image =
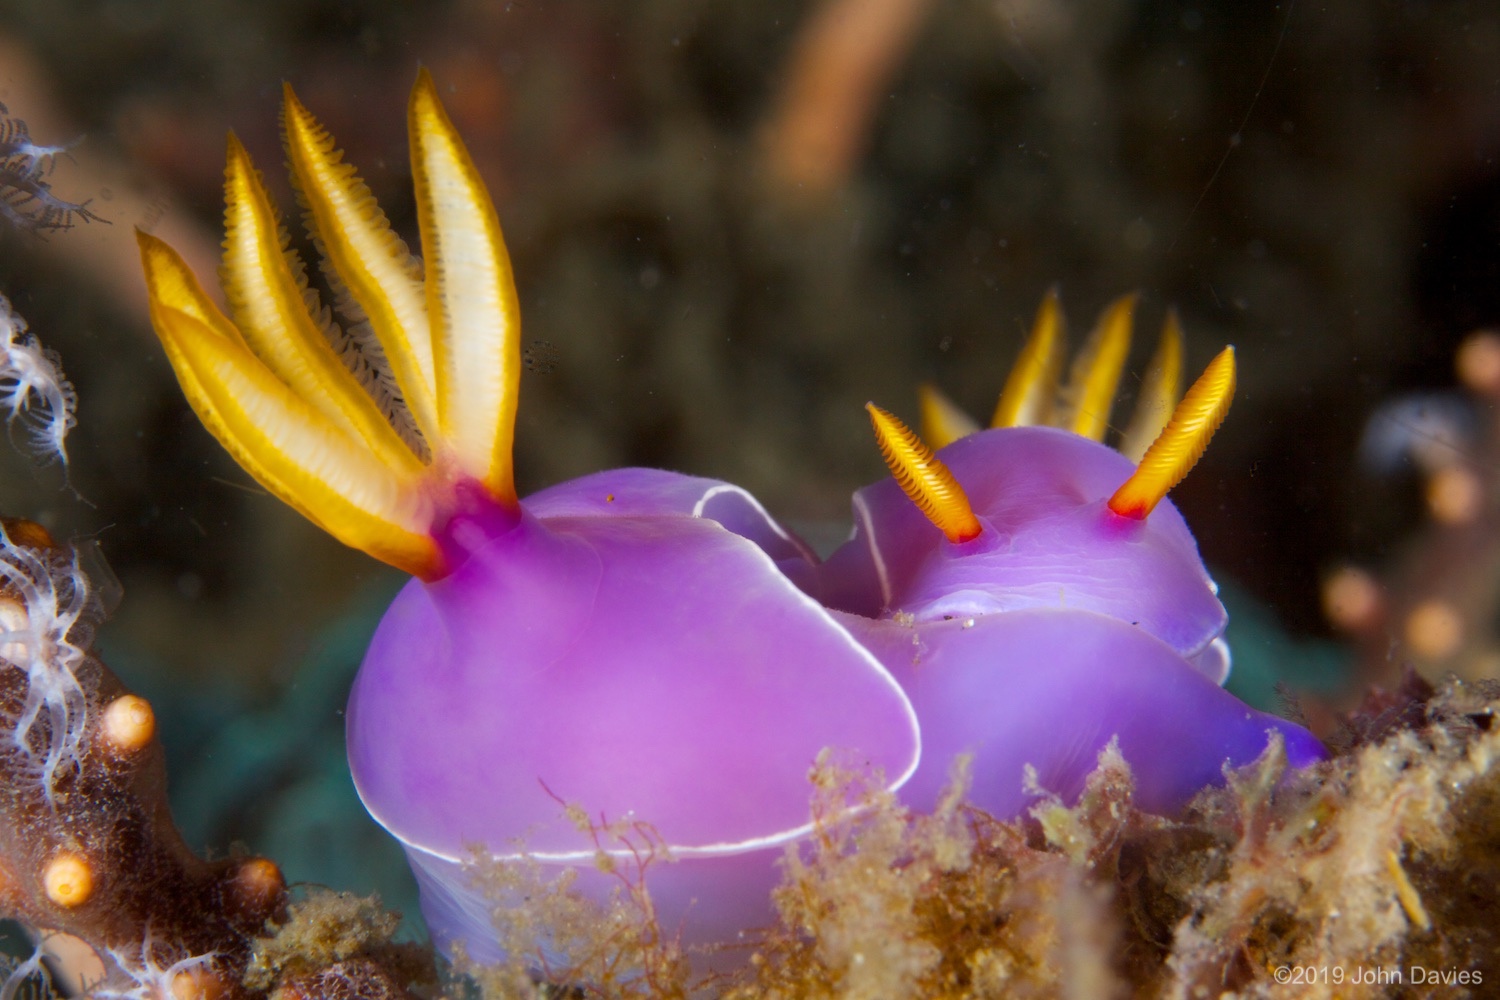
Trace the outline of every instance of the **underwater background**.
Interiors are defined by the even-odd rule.
[[[40,144],[71,144],[48,180],[101,218],[46,235],[0,227],[0,288],[62,362],[80,398],[67,475],[0,455],[0,512],[40,520],[62,538],[96,538],[124,590],[99,644],[112,669],[157,706],[170,761],[174,813],[192,846],[222,852],[234,841],[279,860],[290,879],[370,892],[414,913],[405,862],[359,808],[345,770],[341,715],[353,668],[400,575],[332,541],[241,473],[189,412],[147,322],[133,228],[167,237],[206,275],[219,243],[224,131],[236,131],[288,207],[276,122],[281,80],[289,80],[338,139],[400,231],[415,235],[402,103],[417,65],[429,67],[495,198],[515,265],[528,350],[515,459],[522,494],[597,469],[640,463],[738,482],[818,540],[843,537],[850,490],[885,474],[862,408],[866,399],[914,417],[916,383],[931,379],[973,413],[987,413],[1044,292],[1057,284],[1076,339],[1118,293],[1140,290],[1135,378],[1169,304],[1182,313],[1191,372],[1226,342],[1237,345],[1241,387],[1233,411],[1202,463],[1174,494],[1230,604],[1237,694],[1274,708],[1278,681],[1300,694],[1313,724],[1413,659],[1431,676],[1500,677],[1494,634],[1500,575],[1493,406],[1455,388],[1454,352],[1475,329],[1500,326],[1500,12],[1487,2],[1131,3],[1118,0],[953,0],[348,3],[0,2],[0,100]],[[1324,616],[1327,581],[1344,565],[1367,568],[1390,612],[1337,634]],[[1431,441],[1472,473],[1485,499],[1458,525],[1433,517]],[[1455,642],[1424,645],[1401,613],[1439,591],[1463,627]]]

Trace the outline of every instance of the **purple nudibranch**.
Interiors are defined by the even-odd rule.
[[[727,942],[770,921],[777,857],[810,830],[808,770],[826,748],[923,809],[932,803],[955,754],[974,753],[974,802],[1004,818],[1030,802],[1021,773],[1030,764],[1044,788],[1071,795],[1116,735],[1147,807],[1168,810],[1261,752],[1275,729],[1299,765],[1322,750],[1302,729],[1250,710],[1218,687],[1228,668],[1223,611],[1181,515],[1163,498],[1206,444],[1232,393],[1233,355],[1226,351],[1190,391],[1139,466],[1079,432],[1016,428],[984,432],[944,449],[952,473],[908,431],[876,430],[896,478],[858,493],[855,536],[825,564],[738,486],[667,472],[629,468],[594,474],[518,499],[510,460],[521,365],[517,297],[495,210],[425,71],[414,86],[407,118],[424,259],[411,258],[334,142],[287,88],[283,123],[289,160],[348,329],[327,319],[246,152],[231,136],[226,177],[225,316],[170,247],[140,233],[154,324],[190,404],[236,459],[266,488],[338,538],[414,575],[380,623],[352,690],[347,725],[351,771],[365,806],[408,850],[434,940],[485,962],[501,957],[486,899],[463,864],[473,849],[575,870],[579,889],[601,897],[618,883],[595,866],[600,849],[628,859],[632,851],[598,828],[624,820],[672,857],[647,872],[659,925],[689,942]],[[1093,364],[1078,409],[1093,418],[1115,391]],[[1035,351],[1037,372],[1057,370]]]
[[[1045,426],[983,430],[956,441],[937,453],[965,491],[983,528],[975,538],[954,544],[888,478],[855,494],[855,535],[819,568],[824,595],[849,630],[890,668],[914,703],[922,728],[922,763],[900,797],[917,809],[931,809],[947,780],[947,766],[958,753],[973,753],[971,802],[998,817],[1013,817],[1036,798],[1023,792],[1023,765],[1035,767],[1040,787],[1068,799],[1076,794],[1112,736],[1134,771],[1139,804],[1154,812],[1174,812],[1203,787],[1221,781],[1223,765],[1244,766],[1265,751],[1268,730],[1281,733],[1292,766],[1302,767],[1326,755],[1317,740],[1299,726],[1250,708],[1219,686],[1229,673],[1229,653],[1221,635],[1228,619],[1184,519],[1168,499],[1144,519],[1121,517],[1107,508],[1108,498],[1136,467],[1119,452],[1071,432]]]
[[[597,869],[601,850],[631,863],[635,846],[676,859],[653,865],[649,880],[658,925],[690,942],[732,940],[740,930],[771,923],[770,895],[783,846],[811,830],[809,770],[826,747],[848,752],[840,759],[896,789],[916,769],[920,732],[909,700],[886,668],[812,595],[816,558],[742,490],[722,482],[635,468],[597,474],[518,500],[510,455],[521,364],[516,293],[495,210],[425,71],[413,89],[408,117],[424,261],[411,258],[327,133],[287,88],[282,121],[289,162],[348,322],[340,328],[321,309],[246,150],[231,136],[226,171],[225,316],[170,246],[139,233],[154,325],[185,394],[205,424],[262,485],[340,539],[418,577],[396,599],[378,629],[356,680],[346,723],[352,774],[366,808],[404,844],[421,884],[423,912],[437,942],[485,961],[500,957],[490,914],[503,900],[485,899],[463,864],[475,850],[575,869],[578,888],[601,897],[620,883]],[[622,821],[643,843],[622,843],[608,827]]]
[[[581,804],[594,819],[646,821],[677,863],[652,868],[649,883],[662,925],[698,942],[733,940],[737,931],[770,923],[769,899],[783,845],[810,832],[808,770],[824,746],[859,751],[858,762],[899,786],[917,766],[918,728],[909,702],[887,670],[826,610],[797,588],[772,559],[801,560],[798,544],[742,491],[723,483],[645,469],[623,469],[584,477],[527,498],[519,520],[487,514],[463,519],[449,530],[473,548],[452,573],[436,582],[412,581],[399,595],[377,629],[351,694],[347,724],[351,768],[361,797],[373,816],[402,841],[424,887],[424,914],[440,944],[464,938],[471,958],[496,960],[487,907],[469,898],[460,864],[478,844],[501,859],[525,853],[544,863],[576,866],[583,885],[602,895],[617,881],[594,870],[596,844],[562,814],[562,801]]]

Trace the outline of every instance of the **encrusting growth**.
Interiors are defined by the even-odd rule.
[[[9,610],[0,658],[0,719],[12,735],[0,751],[0,866],[15,875],[0,895],[0,916],[16,919],[36,935],[43,949],[57,932],[79,939],[92,951],[95,961],[64,970],[96,996],[133,995],[147,977],[194,957],[192,996],[234,996],[256,933],[285,906],[285,884],[273,863],[256,857],[203,861],[191,852],[172,823],[165,796],[164,761],[149,703],[130,693],[89,648],[98,615],[88,579],[79,571],[76,555],[30,522],[5,520],[0,543],[0,598]]]
[[[234,856],[206,862],[191,852],[173,823],[167,801],[164,758],[151,705],[125,686],[93,652],[91,643],[103,610],[73,548],[57,543],[40,524],[0,517],[0,919],[17,920],[36,942],[37,952],[26,962],[0,967],[0,998],[10,1000],[33,988],[32,977],[44,977],[42,958],[63,991],[100,1000],[226,1000],[263,994],[243,981],[258,936],[269,933],[268,922],[285,916],[289,895],[279,866],[265,858]],[[62,437],[72,423],[72,397],[50,353],[43,350],[0,296],[0,383],[10,395],[13,416],[39,398],[48,414],[34,443],[62,459]],[[378,963],[367,969],[363,980],[395,1000],[405,988]]]

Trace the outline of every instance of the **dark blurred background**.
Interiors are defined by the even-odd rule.
[[[796,524],[844,524],[850,490],[884,473],[861,406],[869,398],[914,419],[916,382],[930,378],[977,415],[987,414],[1044,291],[1059,284],[1076,342],[1115,295],[1142,292],[1129,386],[1144,365],[1168,304],[1181,310],[1194,372],[1225,342],[1238,346],[1242,385],[1232,414],[1201,465],[1175,493],[1211,565],[1296,638],[1327,635],[1318,601],[1322,575],[1348,559],[1380,569],[1424,522],[1418,482],[1362,468],[1356,455],[1363,425],[1379,404],[1416,389],[1451,386],[1454,347],[1476,327],[1500,322],[1500,8],[1486,0],[1226,4],[1113,0],[702,0],[393,2],[140,0],[34,3],[0,2],[0,98],[43,144],[77,141],[51,181],[106,219],[48,236],[0,233],[0,287],[64,364],[81,398],[68,493],[59,474],[5,455],[0,507],[74,536],[96,536],[126,590],[105,642],[162,686],[293,701],[324,629],[397,585],[389,571],[335,544],[258,488],[221,451],[186,408],[147,324],[131,230],[145,227],[184,249],[206,278],[215,264],[225,130],[241,136],[295,222],[277,137],[280,82],[287,79],[338,139],[398,228],[415,240],[404,129],[405,96],[419,64],[429,66],[498,203],[518,277],[530,363],[523,379],[517,461],[523,491],[612,465],[649,464],[738,481]]]

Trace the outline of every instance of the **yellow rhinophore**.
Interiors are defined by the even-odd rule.
[[[1145,518],[1167,493],[1183,479],[1199,459],[1229,410],[1236,383],[1235,351],[1232,346],[1223,349],[1210,363],[1177,406],[1166,426],[1144,454],[1135,473],[1111,496],[1108,506],[1117,514],[1138,519]]]
[[[866,408],[870,416],[880,450],[894,478],[909,498],[951,542],[958,543],[973,539],[981,533],[982,528],[963,489],[947,466],[939,460],[920,438],[895,416],[871,403],[867,403]]]

